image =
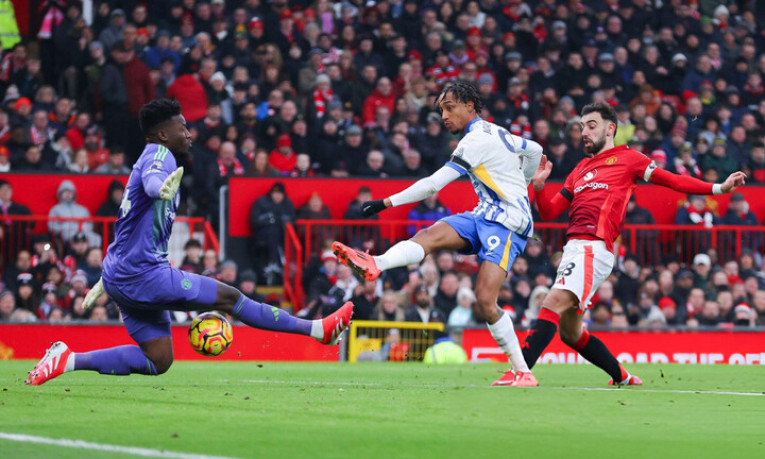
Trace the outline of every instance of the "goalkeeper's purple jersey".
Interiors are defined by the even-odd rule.
[[[145,190],[149,177],[156,176],[162,183],[169,174],[176,170],[176,161],[172,153],[166,147],[156,144],[148,144],[134,166],[125,189],[115,228],[115,239],[109,246],[103,265],[102,277],[109,282],[131,279],[160,265],[168,265],[167,254],[169,238],[179,202],[178,192],[172,202],[150,197]]]

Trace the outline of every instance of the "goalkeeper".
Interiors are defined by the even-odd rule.
[[[84,304],[87,309],[105,292],[118,304],[125,327],[137,345],[128,345],[82,353],[74,353],[62,342],[54,343],[43,358],[30,373],[26,384],[39,385],[68,371],[77,370],[91,370],[113,375],[143,374],[156,375],[167,372],[173,360],[169,310],[217,310],[233,315],[246,324],[257,328],[311,336],[325,344],[335,344],[339,336],[350,323],[353,307],[349,301],[333,315],[314,321],[296,318],[274,307],[253,301],[236,289],[213,279],[172,268],[167,259],[168,242],[180,199],[178,191],[184,168],[177,168],[175,156],[187,155],[191,145],[191,138],[178,101],[161,99],[150,102],[141,109],[140,120],[147,144],[128,180],[115,229],[115,240],[109,247],[103,266],[102,277],[87,295]]]

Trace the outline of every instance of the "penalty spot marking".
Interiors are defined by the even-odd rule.
[[[66,439],[60,439],[36,436],[31,435],[0,432],[0,439],[25,443],[44,444],[70,448],[102,451],[127,454],[145,457],[155,457],[179,459],[235,459],[230,457],[193,454],[146,448],[94,443],[80,440]]]
[[[330,386],[373,387],[387,387],[387,385],[376,383],[344,382],[332,381],[311,381],[289,380],[246,379],[241,382],[253,384],[273,384],[296,385]],[[722,395],[756,397],[765,397],[765,392],[746,392],[724,391],[693,390],[651,389],[635,388],[629,390],[638,393],[654,393],[677,394],[700,395]],[[554,390],[577,391],[598,391],[620,393],[619,388],[611,387],[575,387],[553,386],[540,386],[531,390]],[[449,386],[433,384],[396,384],[395,387],[408,387],[442,389],[452,387],[486,389],[497,390],[497,387],[493,387],[489,385],[457,385]]]

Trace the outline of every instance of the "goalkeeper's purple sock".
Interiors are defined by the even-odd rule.
[[[157,375],[158,373],[154,364],[142,351],[139,346],[133,345],[125,345],[117,347],[82,353],[74,353],[74,370],[90,370],[97,371],[102,374],[119,375],[139,374],[150,375]]]
[[[581,337],[572,347],[587,360],[600,368],[610,375],[615,382],[621,382],[626,381],[629,377],[629,373],[623,368],[601,340],[590,334],[587,330],[583,330]]]
[[[247,325],[257,328],[268,330],[314,336],[314,333],[318,333],[318,339],[323,338],[323,328],[320,321],[307,320],[294,317],[282,309],[272,306],[256,302],[242,294],[233,309],[232,314]],[[314,324],[318,322],[318,329]]]

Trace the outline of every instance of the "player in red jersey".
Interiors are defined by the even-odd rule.
[[[608,103],[594,103],[583,107],[581,121],[583,141],[587,158],[581,161],[568,177],[559,193],[554,194],[543,187],[553,167],[544,156],[532,181],[540,214],[544,220],[551,220],[570,207],[570,221],[567,232],[567,240],[554,285],[544,301],[536,322],[526,339],[523,350],[525,360],[531,368],[559,329],[562,341],[576,350],[585,358],[605,371],[613,378],[610,384],[627,385],[641,385],[640,379],[628,373],[600,340],[582,328],[582,318],[593,294],[610,274],[614,265],[613,243],[619,235],[624,220],[627,203],[639,179],[689,194],[716,194],[729,193],[745,183],[744,172],[734,172],[721,184],[712,184],[689,177],[676,175],[659,168],[646,156],[625,146],[614,147],[614,137],[617,127],[616,113]]]

